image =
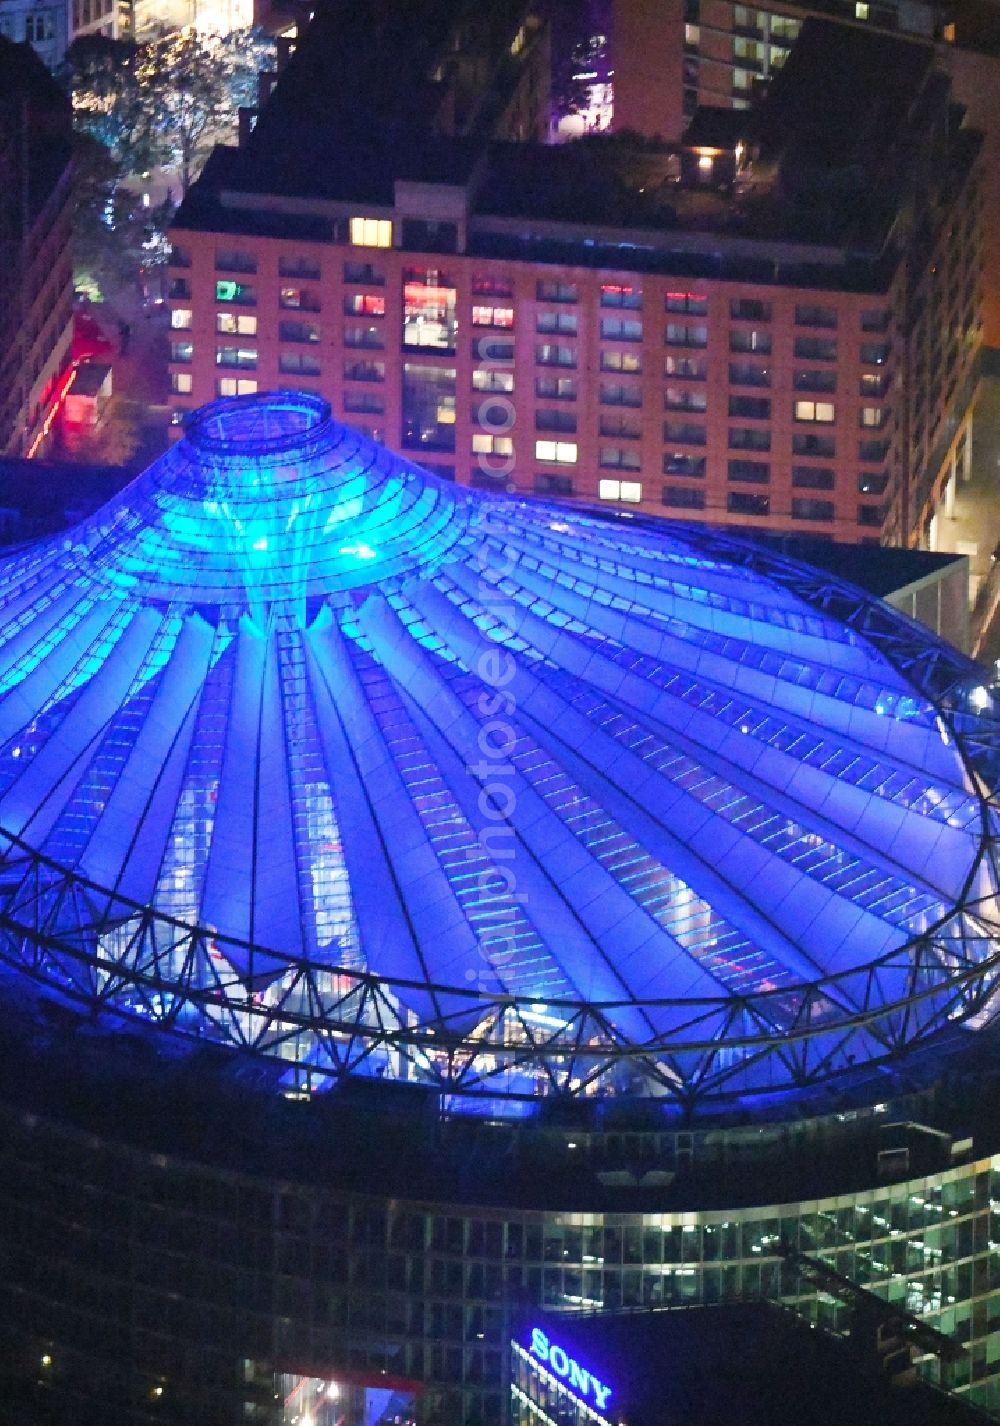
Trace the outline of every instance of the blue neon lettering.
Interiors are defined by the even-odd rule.
[[[546,1333],[538,1327],[532,1329],[530,1351],[537,1359],[548,1364],[554,1373],[565,1380],[570,1388],[585,1399],[592,1395],[597,1409],[604,1409],[612,1394],[611,1388],[603,1383],[558,1345],[551,1343]]]

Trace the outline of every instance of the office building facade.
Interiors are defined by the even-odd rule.
[[[288,178],[271,173],[266,126],[244,151],[218,151],[176,220],[171,278],[171,380],[177,412],[219,396],[294,385],[323,394],[341,416],[462,484],[609,503],[736,526],[794,528],[843,540],[924,541],[936,510],[967,463],[980,339],[980,182],[974,134],[952,132],[929,50],[864,35],[840,49],[842,78],[858,65],[896,64],[912,86],[872,184],[895,185],[915,94],[927,96],[918,146],[934,153],[927,181],[938,196],[918,219],[900,188],[898,218],[884,227],[885,202],[833,197],[836,182],[777,226],[767,210],[783,205],[809,155],[783,153],[802,116],[781,129],[781,94],[771,101],[771,148],[736,135],[698,137],[662,152],[595,151],[593,169],[618,168],[601,193],[579,146],[510,146],[433,183],[388,172],[377,192],[336,183],[326,196],[283,193]],[[786,89],[808,93],[820,46],[836,67],[836,26],[817,33]],[[631,222],[622,219],[621,171],[632,167]],[[881,210],[875,233],[842,217]]]

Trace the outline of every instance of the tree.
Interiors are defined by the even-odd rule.
[[[196,165],[216,138],[230,107],[224,70],[220,62],[221,41],[214,36],[203,37],[190,29],[161,37],[145,46],[140,56],[137,69],[139,81],[149,101],[156,109],[155,129],[163,151],[162,160],[176,166],[179,171],[182,192],[187,193],[193,179]]]
[[[276,44],[259,26],[233,30],[221,39],[220,54],[226,85],[229,116],[233,124],[237,122],[239,108],[244,107],[254,108],[258,102],[258,82],[260,74],[274,69],[276,62]]]
[[[59,72],[60,80],[71,95],[76,132],[89,135],[106,149],[124,176],[145,172],[156,162],[158,146],[155,128],[155,112],[139,79],[139,63],[141,52],[135,45],[96,35],[79,38],[69,48]]]

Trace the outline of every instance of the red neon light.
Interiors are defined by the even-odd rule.
[[[67,395],[77,376],[77,368],[75,364],[70,368],[54,398],[52,404],[40,430],[31,444],[26,454],[27,459],[33,458],[39,446],[48,434],[55,419],[65,400]]]

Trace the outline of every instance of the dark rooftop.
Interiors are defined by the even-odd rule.
[[[894,1386],[886,1376],[867,1341],[847,1339],[810,1326],[802,1317],[773,1303],[763,1301],[621,1314],[535,1316],[515,1338],[529,1343],[534,1324],[613,1391],[607,1407],[630,1426],[773,1426],[802,1421],[810,1426],[965,1426],[988,1419],[982,1411],[923,1382]]]
[[[590,136],[562,145],[490,142],[487,129],[442,130],[430,100],[417,100],[436,42],[465,0],[434,0],[430,30],[412,50],[395,63],[413,16],[403,0],[384,0],[386,24],[367,26],[344,0],[316,16],[243,150],[217,150],[178,212],[175,227],[333,241],[335,220],[322,201],[393,206],[395,180],[454,185],[466,190],[469,216],[466,251],[492,257],[858,290],[884,290],[897,261],[890,236],[926,134],[946,135],[935,171],[944,182],[949,162],[962,171],[977,152],[977,134],[951,135],[947,80],[935,71],[933,48],[925,43],[809,18],[788,60],[753,114],[702,110],[695,117],[689,143],[727,148],[745,136],[755,159],[733,189],[690,187],[680,182],[679,146],[628,134]],[[344,65],[341,36],[353,36]]]

